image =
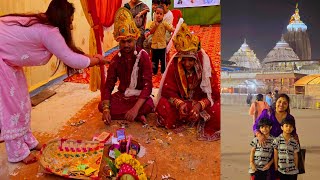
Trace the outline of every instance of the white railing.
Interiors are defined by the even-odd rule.
[[[305,109],[320,109],[320,99],[310,96],[305,95],[301,95],[289,94],[290,100],[290,108]],[[222,93],[221,96],[221,104],[224,105],[246,105],[246,102],[247,94],[243,94],[233,93],[234,94],[226,93]],[[255,99],[255,95],[253,95],[252,103]]]

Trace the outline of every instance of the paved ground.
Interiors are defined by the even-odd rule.
[[[221,161],[221,179],[226,180],[242,180],[249,179],[248,169],[249,163],[250,142],[253,136],[252,131],[252,122],[251,118],[248,114],[249,107],[236,105],[222,105],[222,131],[221,150],[222,154]],[[291,109],[291,111],[296,120],[297,132],[299,135],[302,147],[307,148],[306,157],[306,174],[299,175],[298,180],[311,180],[318,179],[315,177],[320,177],[320,143],[319,138],[320,114],[320,110]]]

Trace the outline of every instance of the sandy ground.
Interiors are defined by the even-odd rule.
[[[196,140],[195,129],[190,129],[178,134],[172,132],[164,129],[155,127],[153,122],[155,118],[155,114],[151,114],[147,117],[150,126],[147,129],[137,122],[131,124],[126,129],[126,133],[132,135],[140,144],[146,148],[146,155],[139,160],[144,164],[151,160],[155,161],[154,164],[147,166],[145,170],[149,177],[151,174],[152,179],[161,179],[161,176],[170,174],[173,179],[189,179],[193,180],[220,179],[220,141],[212,142],[201,142]],[[69,83],[63,83],[52,88],[58,93],[34,108],[32,112],[32,129],[39,141],[45,143],[51,139],[61,137],[77,139],[91,140],[94,135],[104,131],[113,132],[120,127],[120,121],[114,121],[109,127],[105,126],[101,120],[101,115],[96,108],[99,101],[99,92],[92,93],[88,91],[88,85]],[[0,146],[0,162],[1,166],[0,175],[1,179],[63,179],[55,176],[39,173],[39,164],[35,163],[27,166],[21,163],[13,164],[7,161],[3,142]],[[86,123],[78,127],[70,126],[70,122],[77,122],[80,120],[86,120]]]
[[[248,169],[249,165],[250,143],[253,137],[252,130],[252,119],[248,114],[249,107],[236,105],[222,105],[222,125],[221,154],[221,179],[226,180],[240,180],[249,179]],[[320,152],[319,129],[318,131],[319,124],[320,110],[292,109],[291,112],[296,120],[296,125],[302,147],[307,149],[305,166],[306,170],[306,174],[300,175],[298,176],[298,180],[310,180],[319,179],[315,177],[320,177],[320,162],[319,164],[320,156]]]

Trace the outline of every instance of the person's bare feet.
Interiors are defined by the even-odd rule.
[[[30,153],[26,158],[22,160],[23,163],[27,165],[28,164],[29,164],[33,163],[37,161],[37,158],[35,156]]]
[[[38,143],[37,146],[29,150],[31,151],[36,150],[36,151],[40,151],[43,145],[44,144]]]
[[[43,145],[44,144],[38,143],[38,145],[34,148],[31,150],[35,150],[40,151]]]

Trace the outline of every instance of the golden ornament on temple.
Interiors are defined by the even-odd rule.
[[[302,21],[300,19],[299,11],[298,7],[298,3],[297,2],[295,12],[291,17],[289,23],[289,24],[296,23],[301,23]]]

